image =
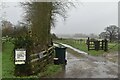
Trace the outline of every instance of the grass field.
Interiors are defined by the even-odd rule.
[[[84,51],[91,55],[95,56],[100,55],[104,53],[104,50],[98,50],[100,51],[90,50],[89,52],[86,44],[85,41],[79,42],[81,41],[70,39],[64,39],[62,40],[57,40],[57,42],[59,42],[67,44],[72,46],[82,51]],[[118,43],[108,43],[108,50],[109,48],[108,52],[117,51],[118,51]]]

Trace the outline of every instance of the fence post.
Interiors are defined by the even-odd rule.
[[[90,41],[88,36],[87,42],[88,50],[89,52],[90,45]]]
[[[98,43],[97,45],[97,41],[94,41],[94,44],[95,50],[99,50],[97,48]]]
[[[99,51],[100,48],[100,41],[97,41],[97,45]]]
[[[108,43],[107,39],[104,40],[105,44],[105,48],[104,51],[108,51]]]
[[[100,43],[97,39],[95,42],[94,40],[95,50],[97,50],[98,52],[100,45]]]
[[[103,51],[103,47],[104,43],[103,45],[104,41],[102,39],[102,47],[101,47]]]

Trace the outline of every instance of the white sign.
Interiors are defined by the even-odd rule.
[[[39,53],[39,58],[43,58],[43,53]]]
[[[26,50],[24,49],[16,49],[15,52],[15,64],[25,64],[26,56]]]

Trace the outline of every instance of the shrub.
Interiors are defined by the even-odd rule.
[[[16,38],[15,38],[14,42],[15,48],[26,48],[26,49],[30,47],[31,45],[32,47],[33,42],[31,38],[32,37],[26,36],[24,37],[20,36]]]

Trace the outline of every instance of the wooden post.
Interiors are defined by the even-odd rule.
[[[94,41],[94,43],[96,52],[97,50],[98,52],[99,48],[100,44],[98,40]]]
[[[53,46],[53,42],[52,37],[50,42],[51,46]]]
[[[104,51],[108,51],[108,43],[107,39],[104,40],[105,44],[105,48]]]
[[[99,51],[100,47],[100,41],[97,41],[98,49]]]
[[[102,47],[101,47],[103,51],[104,47],[103,49],[104,41],[102,39]]]
[[[94,41],[94,47],[96,51],[97,49],[97,41]]]
[[[87,42],[88,50],[89,52],[90,45],[90,41],[88,36]]]

